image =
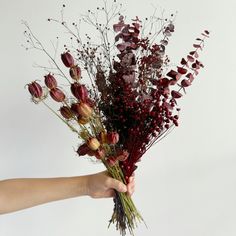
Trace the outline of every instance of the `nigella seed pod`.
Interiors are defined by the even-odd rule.
[[[81,68],[78,66],[75,66],[71,67],[69,72],[71,77],[71,78],[77,81],[79,81],[81,78]]]
[[[85,117],[82,117],[78,118],[78,123],[83,125],[87,124],[90,120],[89,118]]]
[[[57,86],[57,82],[55,78],[50,74],[47,75],[43,77],[46,79],[44,81],[46,86],[50,89],[56,88]]]
[[[128,151],[124,150],[122,150],[119,154],[118,152],[117,159],[117,160],[122,161],[126,161],[129,155]]]
[[[103,149],[98,149],[97,151],[96,149],[95,155],[98,160],[99,158],[99,160],[104,158],[105,156],[105,150]]]
[[[88,118],[92,115],[93,109],[86,103],[80,102],[82,103],[79,103],[78,109],[78,113],[83,117]]]
[[[84,86],[86,85],[82,85],[76,82],[72,84],[71,85],[71,91],[74,96],[79,100],[83,102],[86,102],[88,98],[88,92],[86,87]]]
[[[39,84],[35,81],[30,84],[28,84],[28,90],[30,93],[34,98],[38,98],[42,97],[43,93],[43,90],[40,84]]]
[[[79,156],[83,156],[87,154],[90,150],[90,149],[86,143],[85,143],[81,145],[76,152],[77,152]]]
[[[71,119],[73,117],[73,113],[71,109],[69,107],[63,106],[60,108],[60,112],[62,116],[66,119]]]
[[[114,144],[118,143],[119,139],[119,134],[116,132],[109,132],[107,135],[107,140],[109,144]]]
[[[100,143],[97,139],[97,138],[92,137],[94,138],[89,138],[87,142],[88,147],[92,150],[95,151],[100,147]]]
[[[74,66],[75,62],[74,64],[74,60],[72,56],[69,52],[64,52],[66,53],[61,54],[61,59],[65,66],[70,68]]]
[[[52,98],[53,99],[58,102],[61,102],[65,100],[65,94],[58,88],[54,88],[50,90],[50,95]]]

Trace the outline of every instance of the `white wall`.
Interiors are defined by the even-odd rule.
[[[171,41],[169,52],[173,61],[177,63],[189,50],[195,37],[205,29],[209,29],[212,33],[201,56],[205,68],[181,102],[182,108],[180,126],[163,141],[152,148],[145,156],[136,174],[136,191],[133,198],[148,224],[148,230],[142,224],[136,232],[137,236],[145,235],[180,236],[234,236],[236,232],[236,153],[235,149],[236,113],[236,100],[235,95],[236,83],[235,74],[236,62],[235,58],[236,48],[235,14],[236,4],[233,0],[218,1],[208,0],[181,0],[177,1],[160,0],[156,3],[170,13],[178,11],[176,22],[176,32]],[[20,22],[23,18],[31,23],[32,27],[40,36],[43,42],[47,42],[54,33],[46,21],[47,17],[57,16],[61,7],[62,1],[31,0],[13,1],[0,0],[0,27],[1,31],[0,44],[0,66],[1,70],[0,87],[1,112],[0,123],[0,179],[23,177],[48,177],[81,175],[99,171],[104,168],[99,165],[93,165],[89,161],[77,158],[73,150],[77,143],[76,137],[58,120],[41,105],[37,106],[30,103],[28,93],[23,86],[31,80],[40,79],[44,73],[32,67],[32,60],[44,65],[45,57],[35,52],[26,53],[20,46],[24,39],[22,33],[24,29]],[[118,235],[114,229],[107,230],[107,222],[110,217],[113,205],[112,200],[94,200],[87,197],[56,202],[9,214],[0,216],[0,236],[65,236]],[[129,0],[126,4],[129,17],[137,15],[148,16],[152,13],[151,0],[141,1]],[[73,18],[95,4],[93,0],[73,0],[65,2],[68,6],[68,14]]]

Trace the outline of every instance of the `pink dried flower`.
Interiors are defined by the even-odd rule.
[[[116,132],[110,132],[108,133],[107,134],[107,142],[110,144],[114,144],[118,143],[119,139],[119,134]]]

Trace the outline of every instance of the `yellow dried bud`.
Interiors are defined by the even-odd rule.
[[[100,139],[102,143],[107,143],[107,132],[106,131],[102,131],[100,134]]]
[[[89,140],[88,138],[87,144],[90,149],[94,151],[98,149],[100,147],[100,143],[97,138],[90,138]]]

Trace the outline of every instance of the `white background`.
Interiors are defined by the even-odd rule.
[[[207,42],[201,57],[205,67],[180,103],[182,107],[180,127],[176,129],[164,140],[152,148],[144,157],[136,173],[136,191],[133,197],[148,225],[148,230],[141,224],[135,235],[187,236],[236,236],[236,161],[235,140],[236,122],[235,74],[236,62],[235,58],[236,48],[235,14],[236,4],[233,0],[218,1],[208,0],[181,0],[177,1],[165,0],[153,1],[149,0],[141,1],[129,0],[125,5],[128,16],[149,16],[153,11],[151,2],[165,9],[167,14],[177,11],[176,30],[168,49],[172,61],[176,63],[190,50],[195,38],[205,29],[211,30],[211,37]],[[33,61],[44,64],[45,57],[35,52],[26,52],[20,45],[24,42],[23,34],[24,28],[21,24],[22,19],[27,20],[43,41],[47,44],[58,28],[54,28],[45,21],[49,17],[59,16],[62,1],[30,0],[12,1],[0,0],[0,27],[1,31],[0,44],[0,99],[1,103],[0,142],[0,179],[27,177],[50,177],[82,175],[97,172],[104,168],[99,165],[93,165],[87,160],[78,158],[72,149],[77,146],[76,136],[41,105],[36,106],[30,102],[28,93],[24,86],[28,82],[42,77],[44,72],[32,67]],[[112,212],[113,204],[111,199],[94,200],[88,197],[84,197],[56,202],[0,216],[0,236],[65,236],[119,235],[113,227],[107,231],[107,222]],[[94,0],[72,0],[67,2],[67,13],[73,20],[79,14],[96,5]]]

